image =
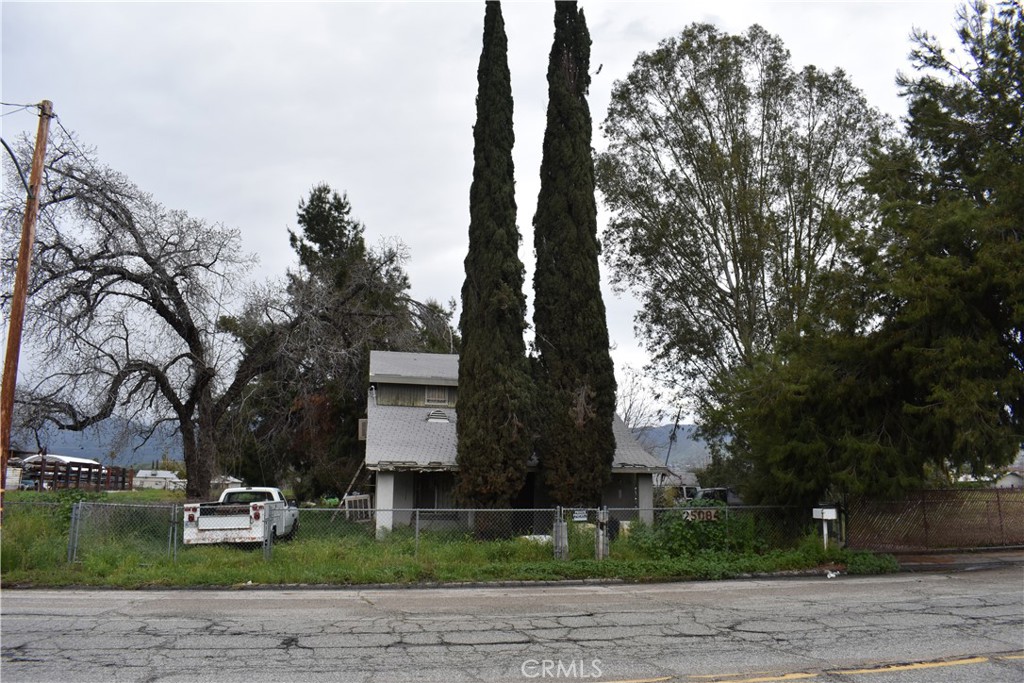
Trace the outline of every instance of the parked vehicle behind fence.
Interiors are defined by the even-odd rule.
[[[298,530],[298,508],[294,503],[286,500],[280,489],[269,487],[227,488],[216,502],[185,504],[184,509],[183,541],[185,545],[226,543],[259,543],[271,538],[292,538]]]

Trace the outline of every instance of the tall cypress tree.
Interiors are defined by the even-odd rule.
[[[586,97],[589,86],[590,37],[582,11],[572,2],[555,2],[555,35],[548,68],[549,102],[541,168],[541,188],[533,224],[537,264],[534,278],[536,347],[539,355],[538,451],[546,485],[555,503],[595,505],[610,478],[615,442],[612,430],[616,387],[599,276],[594,171],[591,144],[591,119]]]
[[[469,252],[465,260],[466,279],[462,291],[461,335],[462,339],[459,374],[458,467],[457,497],[465,504],[488,507],[506,507],[523,486],[532,446],[526,422],[532,387],[528,369],[523,336],[525,325],[524,267],[517,254],[521,239],[516,224],[513,169],[513,105],[507,56],[507,41],[499,2],[486,2],[482,51],[478,71],[477,121],[474,130],[474,171],[470,194]]]

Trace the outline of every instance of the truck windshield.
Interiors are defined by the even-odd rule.
[[[226,494],[223,502],[237,504],[248,504],[254,502],[260,502],[273,500],[271,493],[266,491],[238,491]]]

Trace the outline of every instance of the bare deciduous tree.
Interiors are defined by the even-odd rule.
[[[215,429],[230,405],[252,379],[272,364],[282,335],[277,327],[255,347],[243,349],[217,326],[226,302],[238,299],[238,284],[255,259],[241,253],[239,231],[199,220],[182,211],[167,209],[121,174],[102,167],[69,136],[56,137],[45,165],[43,204],[35,248],[26,326],[30,356],[18,400],[31,405],[36,415],[62,429],[83,430],[115,414],[154,427],[170,420],[181,434],[190,497],[201,497],[208,491],[216,454]],[[4,273],[14,272],[12,241],[19,197],[8,196],[4,203]]]
[[[642,372],[631,366],[627,366],[617,384],[617,407],[619,416],[627,427],[636,435],[642,447],[649,452],[653,451],[654,445],[646,428],[656,427],[665,417],[664,411],[659,405],[662,396],[645,379]]]

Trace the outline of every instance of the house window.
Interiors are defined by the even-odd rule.
[[[425,386],[425,403],[428,405],[448,405],[448,391],[447,387],[439,386]]]
[[[414,495],[414,508],[427,510],[448,510],[454,507],[454,475],[449,472],[423,472],[415,474]],[[430,519],[441,519],[435,515]]]

